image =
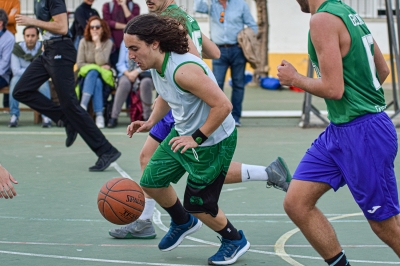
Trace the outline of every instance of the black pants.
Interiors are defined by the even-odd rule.
[[[85,110],[81,108],[75,92],[75,82],[73,69],[76,59],[77,53],[70,38],[56,41],[45,41],[44,44],[45,49],[44,53],[33,61],[26,70],[15,87],[13,93],[14,98],[56,122],[61,120],[72,125],[92,150],[99,156],[110,150],[112,146],[97,127],[93,120]],[[38,91],[38,89],[48,78],[51,78],[58,96],[60,105],[57,105]]]

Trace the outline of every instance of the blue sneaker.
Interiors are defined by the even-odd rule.
[[[202,225],[202,222],[192,215],[190,213],[190,218],[188,222],[186,224],[180,225],[175,224],[171,219],[171,221],[170,228],[166,235],[163,237],[158,246],[161,251],[169,251],[175,248],[183,241],[184,237],[193,233],[200,229]]]
[[[208,259],[208,265],[229,265],[235,263],[239,257],[243,255],[250,248],[250,244],[245,237],[242,230],[238,230],[242,237],[240,240],[230,240],[222,238],[220,247],[217,253]]]

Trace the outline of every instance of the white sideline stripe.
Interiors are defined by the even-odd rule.
[[[148,247],[153,248],[158,246],[155,244],[96,244],[91,244],[77,243],[73,244],[63,243],[58,243],[36,242],[27,242],[5,241],[0,241],[0,244],[11,245],[27,245],[60,246],[72,246],[83,247],[83,246],[87,247],[91,246],[110,247]],[[387,245],[341,245],[342,247],[347,248],[387,248]],[[210,248],[210,245],[182,245],[182,244],[178,247],[189,248]],[[294,248],[312,248],[312,245],[298,245],[294,244],[292,245],[285,245],[285,247]],[[253,247],[264,248],[268,248],[275,247],[275,245],[250,245]]]
[[[243,190],[248,188],[245,187],[237,187],[239,188],[234,188],[222,190],[221,193],[226,192],[234,191],[239,190]]]
[[[17,255],[35,257],[49,258],[60,259],[72,260],[83,261],[97,262],[108,263],[127,264],[136,265],[144,265],[165,266],[201,266],[199,265],[175,264],[162,263],[158,263],[138,262],[132,261],[110,260],[103,259],[87,258],[79,257],[61,256],[55,255],[37,254],[31,253],[13,252],[0,250],[0,253],[13,255]]]
[[[110,167],[114,167],[120,174],[122,177],[127,178],[132,180],[132,178],[115,162],[113,162],[110,166]]]

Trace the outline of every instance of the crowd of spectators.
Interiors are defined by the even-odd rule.
[[[146,120],[151,112],[153,84],[150,75],[139,74],[140,69],[135,66],[133,61],[127,58],[127,50],[123,43],[120,50],[123,39],[123,30],[128,21],[140,13],[140,7],[131,0],[114,0],[104,3],[102,10],[102,18],[97,10],[92,8],[93,0],[83,0],[74,13],[74,18],[69,31],[77,51],[76,68],[77,83],[76,92],[80,100],[81,106],[86,110],[93,113],[98,128],[103,128],[107,125],[111,129],[117,125],[117,119],[124,103],[129,107],[130,91],[138,92],[140,87],[140,95],[143,106],[143,116]],[[24,71],[31,62],[42,53],[42,43],[39,39],[39,30],[32,26],[28,26],[23,29],[24,41],[15,43],[15,35],[17,31],[15,15],[20,13],[20,0],[6,0],[0,3],[0,88],[9,87],[10,94],[3,94],[3,107],[10,108],[10,114],[9,127],[17,127],[20,113],[19,104],[11,95],[13,89]],[[50,84],[47,80],[38,90],[49,99],[50,97]],[[107,101],[116,102],[113,106],[111,117],[106,117],[105,108]],[[42,115],[42,127],[51,127],[53,121]]]

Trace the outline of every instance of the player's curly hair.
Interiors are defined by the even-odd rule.
[[[188,33],[184,21],[178,21],[177,19],[167,16],[151,14],[143,14],[135,17],[129,21],[124,30],[124,34],[135,35],[141,40],[151,45],[155,41],[160,41],[160,50],[163,52],[174,52],[179,54],[183,54],[189,51],[187,35]]]

